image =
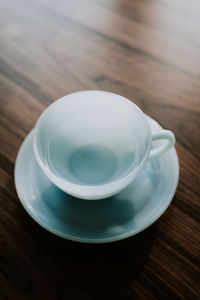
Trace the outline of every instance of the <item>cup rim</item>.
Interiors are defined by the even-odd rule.
[[[77,187],[83,190],[97,191],[98,188],[101,192],[102,186],[107,188],[115,186],[114,185],[122,183],[124,181],[128,181],[131,176],[140,169],[141,169],[149,155],[151,149],[152,139],[152,135],[151,130],[146,119],[142,110],[133,102],[127,98],[121,95],[114,93],[102,90],[81,90],[83,91],[74,92],[66,95],[56,100],[47,107],[41,114],[37,121],[34,129],[33,144],[33,149],[35,158],[42,170],[49,179],[52,182],[62,190],[69,193],[68,189],[72,188],[73,189]],[[113,95],[113,96],[117,96],[124,99],[124,101],[131,103],[139,113],[142,117],[143,120],[146,125],[148,132],[148,146],[146,150],[145,154],[140,162],[136,168],[135,168],[126,175],[120,178],[105,184],[89,185],[85,185],[77,183],[74,183],[66,179],[63,179],[57,176],[52,172],[50,168],[46,166],[41,158],[37,149],[37,135],[39,131],[41,121],[48,112],[53,106],[57,106],[61,102],[68,101],[68,97],[76,94],[77,96],[86,93],[98,93],[100,92]],[[67,188],[64,187],[67,185]]]

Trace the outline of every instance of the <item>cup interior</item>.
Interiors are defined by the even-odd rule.
[[[115,94],[101,91],[85,91],[68,95],[58,100],[48,107],[38,120],[35,130],[34,145],[36,156],[41,166],[49,170],[52,175],[75,184],[87,186],[93,186],[111,183],[121,179],[136,169],[148,153],[150,147],[151,135],[150,131],[143,114],[139,108],[130,101],[123,97]]]

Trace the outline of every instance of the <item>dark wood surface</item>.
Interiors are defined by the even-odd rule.
[[[0,299],[130,299],[200,299],[200,235],[199,231],[200,205],[200,47],[200,1],[158,0],[51,0],[18,0],[12,1],[0,0],[0,200]],[[163,126],[173,131],[177,139],[176,147],[180,161],[180,180],[176,194],[169,208],[157,222],[145,231],[129,239],[111,244],[99,245],[80,244],[59,238],[41,228],[26,214],[16,194],[13,178],[13,171],[17,152],[23,140],[34,125],[41,112],[56,99],[71,92],[86,89],[101,89],[121,94],[131,99]]]

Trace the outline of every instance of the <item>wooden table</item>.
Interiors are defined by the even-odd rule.
[[[200,59],[200,2],[196,0],[189,1],[169,0],[54,0],[50,1],[28,0],[0,1],[0,189],[0,299],[92,299],[185,299],[189,300],[200,299],[200,278],[199,274],[200,244],[199,224],[200,214],[199,205],[200,195]],[[13,178],[13,171],[17,152],[23,140],[34,125],[41,112],[52,102],[63,95],[76,91],[88,89],[101,89],[121,94],[131,99],[163,126],[173,131],[177,139],[176,147],[180,161],[180,179],[177,191],[171,205],[160,219],[153,225],[140,234],[119,242],[102,245],[81,244],[59,238],[41,228],[25,212],[16,194]]]

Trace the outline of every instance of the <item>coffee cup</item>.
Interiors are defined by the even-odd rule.
[[[152,133],[144,114],[139,107],[125,97],[113,93],[102,91],[89,90],[73,93],[63,97],[53,103],[42,113],[37,122],[34,131],[33,145],[35,158],[43,171],[52,183],[65,192],[75,197],[88,200],[96,200],[106,198],[118,193],[130,184],[136,177],[143,167],[146,161],[157,157],[165,152],[174,145],[175,141],[174,134],[168,130],[161,130],[157,133]],[[160,145],[152,150],[152,141],[160,140]]]

